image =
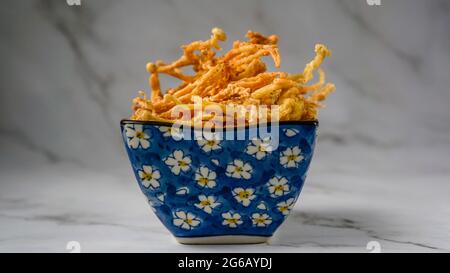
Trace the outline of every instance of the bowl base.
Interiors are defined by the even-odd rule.
[[[174,237],[178,242],[182,244],[254,244],[265,243],[272,237],[260,236],[236,235],[223,235],[221,236],[217,236],[195,237]]]

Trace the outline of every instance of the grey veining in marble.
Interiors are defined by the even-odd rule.
[[[185,246],[176,244],[148,208],[132,176],[119,135],[119,120],[130,115],[130,102],[140,89],[148,90],[145,63],[156,59],[173,60],[180,54],[179,44],[207,38],[212,27],[219,26],[228,33],[229,41],[241,38],[248,29],[279,35],[283,71],[299,71],[312,56],[315,42],[324,42],[335,54],[324,64],[330,80],[336,84],[337,92],[330,97],[320,115],[320,134],[316,153],[301,199],[288,220],[269,244],[239,247],[243,251],[271,251],[368,252],[366,246],[369,241],[379,241],[382,251],[450,251],[450,64],[450,4],[445,0],[381,0],[382,6],[368,6],[364,0],[252,1],[222,1],[188,0],[155,1],[133,0],[127,1],[81,0],[82,6],[68,6],[63,0],[11,0],[3,2],[0,11],[0,199],[0,251],[66,251],[67,241],[80,241],[83,251],[235,251],[234,246]],[[174,84],[170,79],[163,79],[163,85]]]

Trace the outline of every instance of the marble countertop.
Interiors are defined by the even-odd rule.
[[[431,175],[425,177],[415,176],[383,175],[372,177],[362,174],[319,172],[312,169],[299,201],[289,217],[268,244],[229,246],[193,246],[178,244],[153,214],[129,170],[122,173],[97,172],[68,164],[53,164],[33,168],[32,172],[3,173],[0,179],[14,181],[0,191],[0,251],[13,252],[70,252],[65,248],[70,241],[79,241],[82,252],[251,252],[370,252],[367,247],[370,241],[383,252],[450,252],[450,210],[448,204],[449,184],[446,177]],[[430,187],[430,182],[436,186]]]

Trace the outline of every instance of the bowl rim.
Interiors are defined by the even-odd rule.
[[[139,120],[123,119],[119,122],[121,126],[128,124],[135,124],[150,125],[167,126],[171,126],[174,124],[170,122],[160,121],[145,121]],[[278,124],[279,126],[284,125],[313,125],[318,126],[320,121],[316,120],[311,120],[309,121],[279,121]],[[235,127],[224,128],[227,129],[235,129],[239,128],[240,129],[269,124],[267,123],[256,123],[258,124],[247,125],[244,127],[239,127],[233,126]],[[191,125],[190,127],[196,129],[195,125]],[[186,126],[188,125],[184,125],[182,126]]]

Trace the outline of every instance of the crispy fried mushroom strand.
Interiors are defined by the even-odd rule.
[[[326,83],[325,72],[319,68],[325,58],[332,54],[327,47],[318,43],[315,48],[316,55],[305,67],[302,73],[296,74],[291,74],[283,72],[267,72],[266,64],[261,59],[267,56],[272,58],[276,68],[280,68],[281,60],[278,48],[278,36],[272,35],[267,37],[257,32],[249,31],[246,35],[248,41],[235,41],[231,49],[221,56],[215,55],[221,48],[219,43],[225,41],[227,37],[224,31],[218,28],[213,28],[211,38],[205,41],[198,41],[182,46],[183,54],[179,59],[169,64],[159,61],[147,64],[146,69],[150,73],[149,82],[152,97],[148,99],[142,90],[133,101],[133,120],[151,120],[172,122],[181,118],[176,114],[181,110],[190,111],[192,117],[182,122],[191,123],[200,120],[204,122],[213,119],[216,115],[195,112],[194,98],[200,97],[203,107],[216,106],[223,110],[223,118],[227,116],[234,117],[234,114],[225,113],[228,105],[258,107],[262,105],[272,106],[277,105],[280,113],[276,118],[281,121],[293,121],[316,120],[318,109],[324,105],[320,104],[336,88],[332,83]],[[181,81],[180,85],[162,92],[159,78],[162,73],[176,78]],[[246,124],[260,121],[246,115],[245,120]],[[307,85],[313,78],[316,71],[320,79],[315,83]],[[194,73],[190,75],[182,70],[187,67],[191,67]],[[269,110],[267,114],[269,119],[273,112]]]

